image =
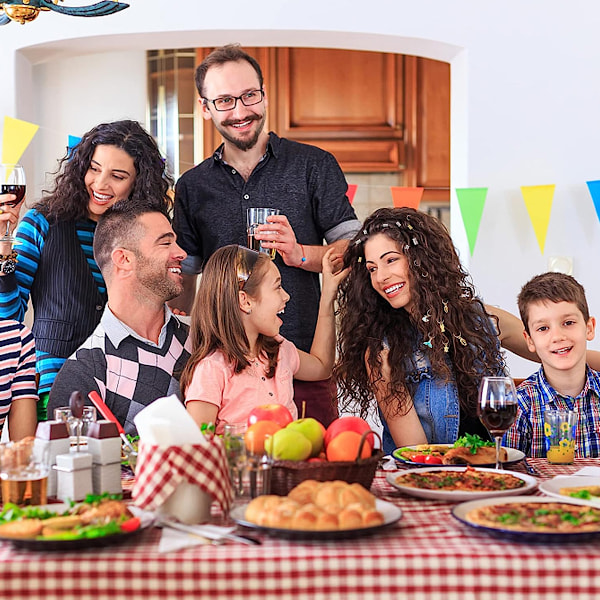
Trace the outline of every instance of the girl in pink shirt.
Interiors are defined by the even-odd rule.
[[[333,273],[333,265],[340,257],[332,248],[323,256],[323,283],[317,325],[310,353],[304,353],[278,334],[282,321],[278,315],[284,311],[289,296],[282,287],[279,270],[267,255],[241,246],[230,245],[217,250],[206,263],[192,310],[190,331],[193,352],[182,374],[180,383],[187,409],[198,424],[216,422],[216,432],[221,434],[226,423],[245,422],[251,409],[260,405],[277,403],[286,406],[296,420],[297,410],[293,401],[293,378],[311,381],[326,379],[331,375],[335,354],[335,326],[334,305],[338,285],[347,272]]]

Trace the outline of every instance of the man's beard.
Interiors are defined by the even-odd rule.
[[[215,124],[217,129],[222,136],[222,137],[242,151],[246,151],[254,147],[258,141],[263,130],[266,119],[266,113],[261,116],[257,115],[256,114],[244,120],[259,121],[259,125],[256,129],[255,134],[249,139],[239,139],[234,137],[229,134],[225,127],[233,124],[239,122],[239,120],[231,121],[233,120],[227,120],[218,125]]]
[[[142,286],[163,301],[166,302],[179,296],[183,291],[183,285],[170,280],[167,274],[157,271],[156,264],[139,253],[136,253],[138,266],[137,271],[137,279]]]

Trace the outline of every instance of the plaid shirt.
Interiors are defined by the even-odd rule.
[[[517,392],[519,406],[515,422],[504,436],[503,445],[521,450],[531,457],[546,457],[546,451],[544,429],[544,414],[546,409],[573,410],[579,413],[576,440],[576,457],[600,457],[600,373],[586,367],[586,381],[580,394],[574,398],[561,395],[548,383],[542,367],[519,386]]]

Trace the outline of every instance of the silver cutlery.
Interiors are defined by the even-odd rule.
[[[185,525],[177,522],[161,520],[158,525],[169,528],[203,538],[215,541],[229,540],[234,541],[248,545],[259,545],[263,543],[258,539],[250,536],[232,533],[228,528],[224,528],[212,525]]]
[[[531,475],[538,477],[542,477],[543,476],[541,472],[537,470],[534,466],[529,463],[526,457],[523,458],[523,463],[525,467],[527,472]]]

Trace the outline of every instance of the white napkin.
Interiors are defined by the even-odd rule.
[[[600,467],[590,466],[586,466],[581,469],[573,474],[573,475],[580,476],[587,476],[600,477]]]
[[[145,443],[162,446],[179,446],[187,444],[207,445],[207,440],[196,423],[177,396],[173,394],[171,396],[159,398],[143,409],[133,418],[141,440]]]
[[[190,533],[187,533],[168,528],[163,528],[158,550],[159,553],[166,553],[200,545],[210,544],[211,540],[197,536]]]

